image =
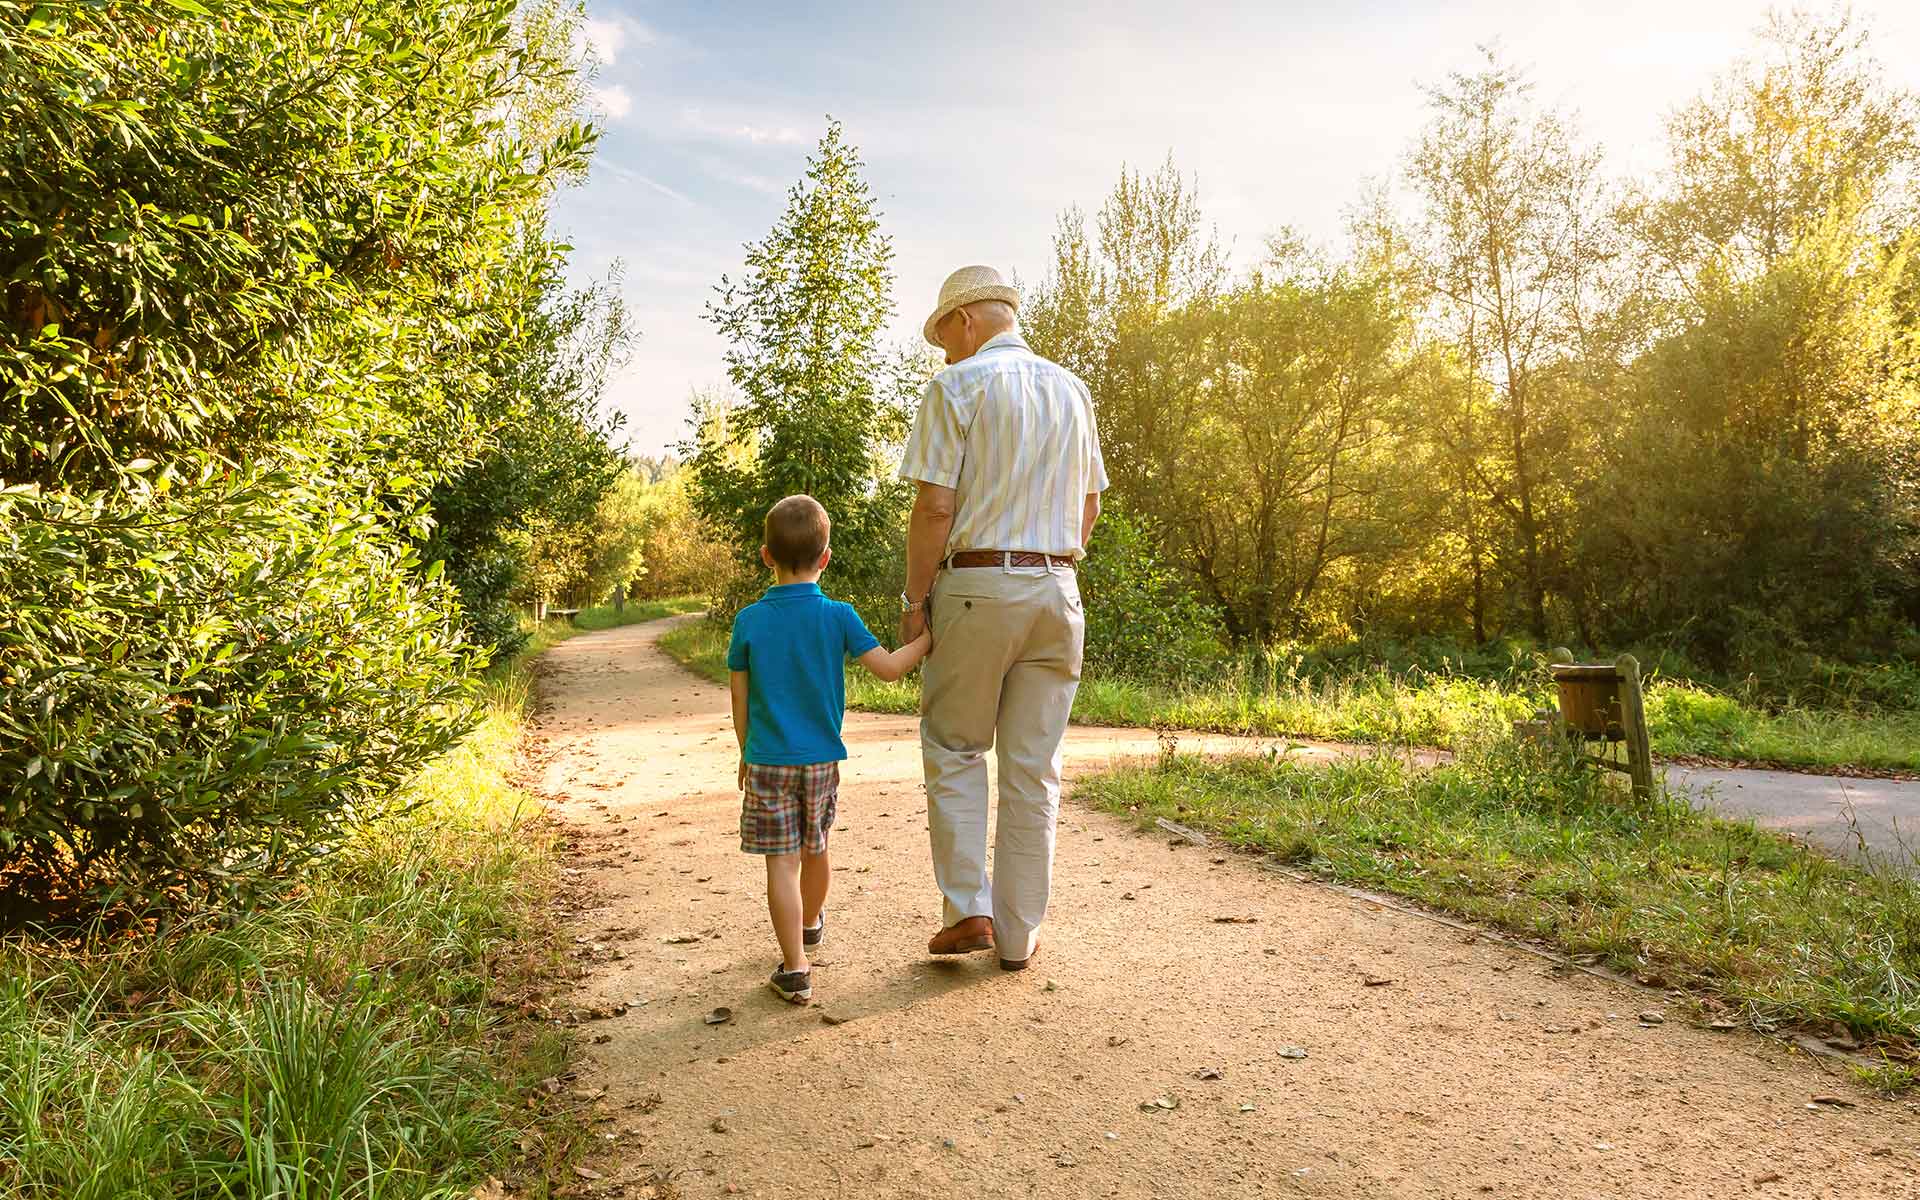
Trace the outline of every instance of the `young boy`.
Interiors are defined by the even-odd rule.
[[[840,761],[848,757],[841,736],[844,707],[844,659],[852,657],[881,680],[894,681],[911,671],[931,649],[928,633],[895,651],[885,651],[851,606],[825,598],[817,581],[830,562],[830,519],[821,505],[810,496],[795,494],[776,503],[765,518],[761,559],[774,573],[777,584],[736,616],[728,655],[733,721],[742,752],[737,782],[743,793],[741,825],[742,851],[766,856],[768,908],[783,957],[770,979],[771,990],[792,1003],[805,1003],[811,996],[809,952],[824,943],[824,903],[831,879],[826,842],[835,816]]]

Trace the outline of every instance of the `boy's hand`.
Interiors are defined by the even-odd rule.
[[[749,766],[743,758],[739,762],[737,777],[737,789],[743,793],[746,789],[749,770]]]

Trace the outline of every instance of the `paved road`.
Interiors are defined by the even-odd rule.
[[[1771,770],[1690,768],[1668,767],[1668,782],[1690,791],[1698,804],[1732,816],[1752,817],[1760,826],[1794,833],[1827,850],[1859,860],[1874,859],[1912,872],[1920,863],[1920,782],[1832,777]]]

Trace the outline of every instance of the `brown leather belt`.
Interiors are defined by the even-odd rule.
[[[1008,552],[998,551],[964,551],[950,555],[944,565],[950,568],[1007,567],[1048,567],[1057,566],[1072,569],[1077,565],[1072,557],[1054,556],[1038,552],[1020,551]]]

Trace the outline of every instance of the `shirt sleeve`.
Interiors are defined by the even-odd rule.
[[[730,671],[749,671],[749,643],[742,630],[740,618],[736,617],[732,627],[731,637],[727,653],[727,665]]]
[[[921,400],[899,473],[901,480],[918,481],[951,488],[957,484],[964,454],[964,429],[952,394],[937,377],[928,383]]]
[[[857,658],[880,646],[878,639],[873,635],[857,612],[852,606],[842,604],[841,608],[847,657]]]
[[[1101,493],[1109,488],[1109,481],[1104,464],[1104,458],[1097,427],[1097,422],[1090,397],[1084,397],[1087,408],[1090,457],[1087,488],[1090,493]]]

